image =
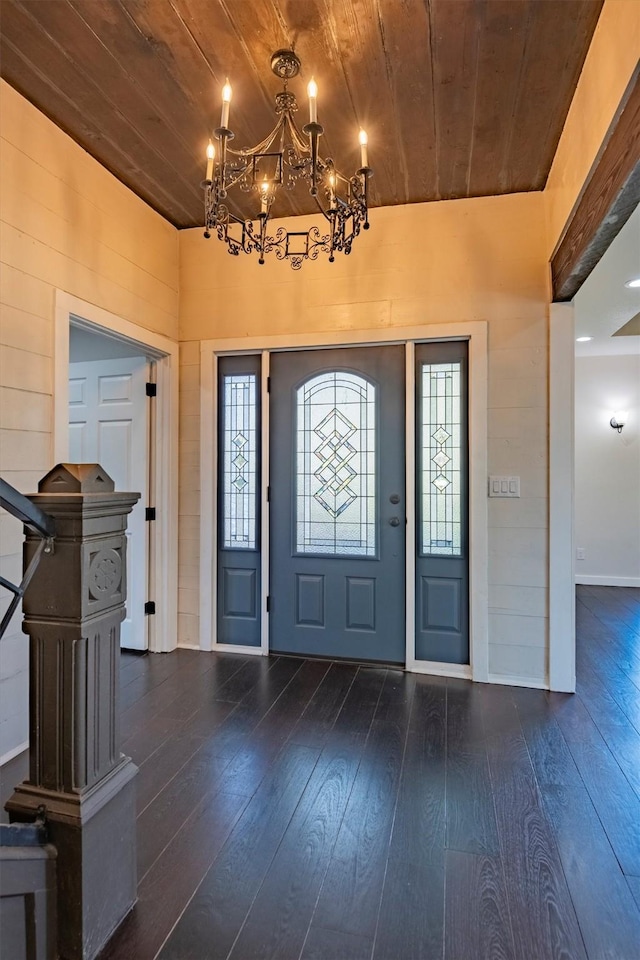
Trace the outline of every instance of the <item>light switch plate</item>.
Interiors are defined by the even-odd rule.
[[[516,476],[497,476],[493,475],[489,477],[489,498],[520,498],[520,477]]]

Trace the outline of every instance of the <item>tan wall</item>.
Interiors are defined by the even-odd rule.
[[[205,241],[200,230],[180,232],[180,334],[183,351],[183,445],[191,460],[181,477],[181,581],[180,606],[181,642],[198,643],[198,594],[199,480],[197,461],[199,429],[199,343],[201,339],[301,332],[343,331],[346,342],[352,329],[386,329],[406,325],[425,325],[460,321],[487,320],[489,325],[489,460],[490,472],[521,475],[522,499],[490,501],[490,672],[544,680],[547,654],[547,314],[545,235],[541,193],[375,209],[370,232],[359,238],[350,257],[338,256],[333,266],[323,258],[294,273],[286,263],[268,262],[261,268],[254,257],[231,257],[216,239]]]
[[[596,158],[640,57],[640,0],[605,0],[554,159],[544,193],[547,219],[547,254],[549,258],[562,236],[566,222],[581,193],[583,185]]]
[[[56,287],[161,334],[177,338],[178,274],[177,231],[125,187],[2,80],[0,84],[0,306],[0,474],[25,493],[36,488],[38,478],[52,465],[54,298]],[[26,739],[26,639],[19,631],[18,617],[0,645],[0,757]],[[0,519],[2,572],[15,582],[20,580],[21,526],[7,515]]]

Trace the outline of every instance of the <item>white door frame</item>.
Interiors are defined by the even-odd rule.
[[[150,466],[157,518],[151,529],[149,562],[149,586],[151,597],[156,602],[156,614],[149,622],[149,651],[154,652],[168,652],[177,646],[178,540],[178,395],[179,343],[60,290],[56,290],[55,303],[53,456],[55,462],[63,462],[68,456],[69,332],[70,324],[140,347],[142,353],[154,361],[158,394],[150,424],[151,440],[151,457]]]
[[[266,387],[269,355],[273,351],[406,343],[407,369],[406,406],[407,451],[414,457],[414,388],[413,343],[464,338],[469,343],[469,515],[471,548],[469,569],[470,637],[470,666],[415,660],[414,613],[415,583],[414,533],[415,529],[415,485],[411,463],[407,459],[407,544],[407,611],[407,646],[406,669],[416,672],[467,678],[488,682],[488,522],[487,499],[487,321],[468,322],[376,330],[348,331],[348,340],[344,331],[313,334],[264,336],[201,341],[200,498],[200,649],[268,655],[269,624],[266,604],[269,582],[269,531],[267,494],[268,472],[269,407]],[[262,630],[260,647],[244,647],[216,643],[216,553],[217,531],[216,487],[217,465],[217,356],[238,353],[262,353],[262,443],[263,459],[262,482]]]
[[[570,693],[575,692],[576,682],[574,501],[575,475],[575,461],[574,417],[575,394],[574,381],[575,359],[574,303],[552,303],[550,307],[549,380],[549,686],[551,690]]]

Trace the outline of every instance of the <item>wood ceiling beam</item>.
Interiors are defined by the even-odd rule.
[[[554,302],[571,300],[640,202],[640,65],[638,65],[626,90],[619,109],[609,129],[599,156],[594,163],[580,197],[572,212],[563,236],[552,256],[551,263]]]

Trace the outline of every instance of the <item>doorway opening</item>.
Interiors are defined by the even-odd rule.
[[[128,571],[127,615],[122,627],[122,647],[139,651],[166,652],[177,646],[177,449],[178,345],[172,341],[60,291],[56,298],[56,326],[54,416],[54,455],[56,462],[99,462],[115,481],[116,489],[136,490],[141,496],[130,517],[127,533]]]
[[[155,373],[154,364],[138,346],[77,325],[72,318],[69,329],[69,461],[79,463],[98,462],[114,481],[116,490],[132,490],[141,493],[128,518],[126,534],[127,550],[127,589],[126,616],[121,625],[121,648],[140,652],[148,649],[148,633],[149,615],[144,612],[149,596],[149,562],[151,542],[148,528],[153,491],[150,467],[152,460],[152,392],[147,387]]]

